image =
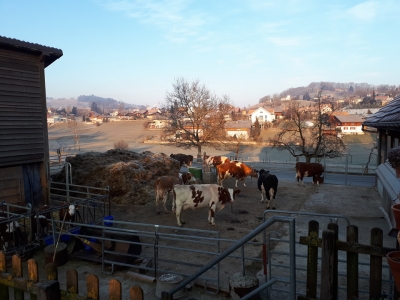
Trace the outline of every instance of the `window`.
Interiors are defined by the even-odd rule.
[[[350,127],[350,130],[355,130],[355,127]]]
[[[348,130],[348,127],[343,127],[343,130]]]

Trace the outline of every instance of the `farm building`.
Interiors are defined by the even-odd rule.
[[[45,73],[45,68],[49,66],[63,55],[62,50],[0,36],[0,145],[0,200],[18,205],[25,205],[29,203],[34,207],[48,203],[48,155],[48,142]]]
[[[382,206],[389,215],[391,206],[396,203],[400,203],[400,179],[396,177],[396,172],[387,161],[387,154],[389,150],[400,145],[400,96],[398,96],[388,104],[382,108],[363,122],[363,130],[368,131],[377,132],[377,163],[378,167],[376,171],[377,177],[377,181],[376,185],[381,198],[382,198]]]

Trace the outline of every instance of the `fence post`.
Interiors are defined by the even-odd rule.
[[[2,272],[6,273],[7,271],[7,263],[5,253],[2,251],[0,251],[0,273]],[[8,286],[4,285],[0,285],[0,299],[9,299],[9,291]]]
[[[92,274],[88,274],[86,278],[87,286],[87,297],[92,299],[99,300],[99,280],[97,276]]]
[[[331,230],[325,230],[322,234],[322,248],[321,271],[321,284],[320,299],[329,300],[338,300],[335,298],[333,298],[335,288],[333,279],[334,277],[333,267],[334,263],[334,254],[336,246],[335,243],[335,232]]]
[[[12,257],[12,275],[15,277],[23,277],[22,260],[18,254],[14,254]],[[14,299],[17,300],[24,300],[24,291],[14,288]]]
[[[144,300],[144,298],[143,291],[141,287],[135,286],[130,288],[130,300]]]
[[[33,259],[29,259],[28,262],[28,272],[29,280],[30,280],[34,283],[40,282],[39,281],[39,276],[38,267],[38,263]],[[36,300],[37,298],[37,296],[35,294],[31,293],[30,295],[30,299],[32,300]]]
[[[119,281],[115,279],[111,279],[108,284],[109,286],[109,300],[122,300],[122,287],[120,281]]]
[[[333,257],[334,261],[333,259],[334,266],[333,264],[333,275],[334,273],[333,282],[334,286],[333,293],[333,299],[338,299],[338,251],[336,245],[337,242],[339,238],[339,229],[338,224],[334,223],[329,223],[328,225],[328,229],[334,231],[335,234],[334,239],[335,245]]]
[[[358,253],[347,252],[347,299],[358,299],[358,286],[359,288],[358,279],[358,264],[359,260]],[[358,227],[350,224],[347,228],[347,242],[352,243],[358,243]]]
[[[47,280],[54,280],[58,281],[58,272],[57,267],[52,263],[50,263],[45,266],[46,274],[46,276]]]
[[[80,294],[79,293],[78,274],[76,270],[72,269],[68,269],[66,273],[66,281],[67,279],[66,285],[67,291],[71,293],[78,294]]]
[[[377,300],[381,299],[382,279],[382,256],[376,256],[370,255],[370,294],[369,299],[373,300]],[[371,228],[371,245],[381,247],[383,246],[383,233],[382,229],[378,228]]]
[[[308,245],[307,273],[306,296],[313,299],[317,299],[317,292],[318,260],[318,246],[312,246]],[[309,223],[308,234],[309,238],[317,240],[319,231],[319,223],[312,219]]]
[[[37,284],[38,291],[37,294],[39,300],[60,300],[61,296],[59,282],[54,280],[50,280],[45,282]]]

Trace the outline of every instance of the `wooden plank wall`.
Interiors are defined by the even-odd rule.
[[[36,162],[43,162],[45,152],[43,127],[47,125],[47,121],[43,119],[45,108],[41,102],[41,86],[40,71],[43,66],[39,61],[39,55],[21,53],[5,48],[0,48],[0,145],[0,167],[10,166]]]

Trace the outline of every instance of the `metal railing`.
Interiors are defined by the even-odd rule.
[[[204,273],[219,263],[226,258],[232,253],[241,247],[242,247],[249,241],[272,225],[277,222],[282,222],[289,223],[290,256],[290,277],[289,281],[283,278],[275,278],[270,282],[266,282],[256,290],[241,299],[249,299],[250,297],[266,288],[274,282],[278,281],[282,281],[290,284],[290,299],[295,299],[296,291],[295,248],[295,222],[293,217],[274,216],[267,220],[227,249],[216,258],[192,275],[188,277],[175,287],[169,291],[163,291],[161,300],[172,300],[174,294],[199,277]]]

